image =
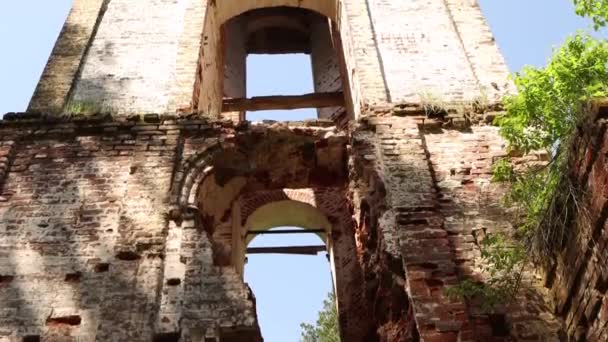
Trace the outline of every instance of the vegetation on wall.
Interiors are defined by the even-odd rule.
[[[301,338],[301,342],[340,342],[338,319],[335,295],[333,293],[329,293],[327,299],[324,300],[323,304],[323,308],[319,313],[318,319],[315,325],[304,323],[301,324],[302,331]]]
[[[580,190],[570,181],[567,172],[571,142],[577,127],[585,127],[588,111],[588,105],[593,98],[608,96],[608,40],[591,37],[588,33],[578,32],[566,40],[557,50],[544,68],[526,66],[512,77],[519,93],[506,97],[503,101],[507,114],[496,119],[501,134],[508,144],[509,156],[516,156],[542,151],[549,155],[550,159],[547,163],[532,165],[514,170],[511,157],[507,157],[495,163],[493,181],[510,183],[510,190],[505,199],[505,204],[517,210],[516,232],[509,239],[496,235],[486,237],[481,245],[482,257],[486,262],[485,272],[490,278],[484,283],[467,280],[447,291],[449,295],[480,300],[488,310],[512,297],[519,288],[521,271],[531,256],[537,262],[553,255],[565,239],[573,217],[579,209]],[[605,26],[608,19],[608,0],[575,0],[577,14],[589,17],[593,20],[595,29]]]

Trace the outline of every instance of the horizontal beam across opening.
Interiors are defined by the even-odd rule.
[[[288,230],[282,229],[284,230],[277,230],[255,231],[249,231],[248,230],[247,235],[263,235],[284,234],[308,234],[315,233],[313,234],[325,233],[325,229],[310,229],[302,230],[286,229]]]
[[[247,248],[247,254],[287,254],[310,255],[316,255],[327,250],[326,246],[286,246],[284,247],[257,247]]]
[[[247,98],[224,99],[222,109],[223,112],[251,111],[274,110],[285,110],[311,108],[339,107],[345,105],[344,96],[344,92],[330,92],[326,93],[316,93],[293,96],[267,96]]]

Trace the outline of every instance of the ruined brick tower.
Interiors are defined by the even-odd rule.
[[[261,341],[254,296],[242,278],[247,245],[255,232],[290,225],[316,230],[326,242],[336,291],[342,341],[454,341],[533,340],[535,336],[552,337],[561,326],[536,297],[524,296],[505,313],[487,315],[477,303],[447,298],[444,289],[471,275],[483,282],[477,244],[481,235],[511,227],[499,203],[502,187],[490,183],[492,162],[504,154],[504,144],[491,123],[503,95],[510,91],[506,66],[475,0],[76,0],[26,113],[8,113],[0,124],[0,341]],[[315,94],[247,98],[245,60],[249,53],[308,53],[312,60]],[[251,124],[245,118],[251,110],[318,107],[319,121]]]

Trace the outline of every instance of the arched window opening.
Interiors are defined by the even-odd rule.
[[[237,121],[248,119],[245,113],[258,111],[310,109],[316,110],[316,117],[343,123],[353,116],[353,103],[349,84],[346,64],[339,30],[335,20],[336,8],[324,11],[332,14],[332,18],[302,7],[273,7],[249,9],[243,12],[233,11],[236,16],[230,17],[225,13],[228,5],[219,5],[215,12],[208,13],[205,28],[204,42],[194,102],[199,111]],[[257,72],[248,71],[248,59],[249,55],[264,55],[267,61],[278,61],[268,55],[282,56],[286,59],[277,62],[261,77],[256,77],[257,84],[276,82],[277,93],[258,95],[249,84]],[[303,54],[309,56],[310,63],[299,64],[287,72],[287,77],[274,81],[274,76],[281,72],[279,64],[285,63],[289,54]],[[307,93],[289,94],[293,84],[306,83],[298,75],[301,70],[311,70],[313,87]],[[307,118],[313,115],[299,113],[295,115],[275,116],[271,118],[284,120]],[[249,115],[254,118],[264,118],[264,115]]]
[[[249,244],[244,278],[255,294],[258,320],[264,340],[269,342],[290,341],[298,341],[301,333],[300,323],[315,322],[318,314],[328,293],[333,291],[332,279],[328,254],[320,249],[325,247],[324,241],[312,231],[308,231],[297,227],[277,227],[257,234]]]

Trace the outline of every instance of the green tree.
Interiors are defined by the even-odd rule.
[[[552,157],[551,162],[544,168],[531,168],[514,177],[510,173],[505,177],[514,180],[509,199],[512,203],[521,205],[525,212],[526,219],[520,227],[525,233],[534,235],[547,218],[546,214],[552,204],[559,188],[563,185],[561,180],[568,158],[567,152],[575,127],[585,120],[585,108],[588,102],[597,97],[608,96],[608,41],[601,39],[597,39],[583,33],[578,33],[571,37],[556,51],[546,67],[542,68],[526,67],[513,78],[519,93],[505,98],[506,115],[497,119],[501,135],[507,140],[509,149],[525,153],[542,150],[547,151]],[[496,167],[495,171],[508,173],[507,169]],[[505,178],[495,174],[495,179]]]
[[[588,17],[592,19],[594,23],[594,27],[596,30],[607,25],[608,21],[608,0],[574,0],[575,8],[577,14],[584,17]]]
[[[303,322],[300,326],[302,327],[301,342],[340,342],[337,310],[334,292],[328,294],[328,298],[323,301],[323,308],[320,312],[315,326]]]

